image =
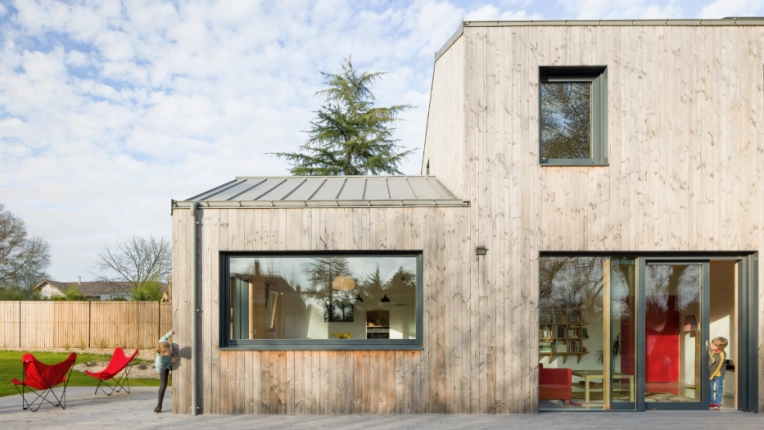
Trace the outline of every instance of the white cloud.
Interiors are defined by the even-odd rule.
[[[732,16],[754,16],[764,10],[764,6],[761,0],[717,0],[702,7],[700,14],[700,18],[709,19],[717,19]]]
[[[306,140],[304,132],[322,100],[313,94],[323,85],[319,71],[337,72],[341,58],[351,55],[360,68],[390,72],[375,88],[380,105],[407,103],[417,106],[403,116],[397,134],[403,146],[421,148],[424,138],[433,55],[455,30],[465,10],[446,1],[423,0],[405,4],[376,5],[368,9],[352,1],[325,1],[297,7],[287,2],[254,2],[180,3],[148,1],[143,3],[19,1],[3,15],[4,25],[0,27],[0,189],[3,203],[27,221],[32,234],[44,236],[52,244],[52,276],[64,280],[90,276],[98,248],[135,232],[170,236],[169,199],[185,198],[241,175],[286,175],[289,165],[265,153],[294,150]],[[408,174],[419,174],[419,152],[402,167]]]
[[[467,21],[482,21],[505,20],[538,20],[542,19],[542,15],[538,13],[529,14],[526,10],[515,11],[509,10],[502,11],[497,7],[491,4],[487,4],[477,9],[469,12],[464,19]]]
[[[500,12],[498,8],[491,4],[487,4],[475,10],[470,12],[466,14],[464,19],[467,21],[478,21],[497,20]]]
[[[575,14],[569,19],[667,19],[680,18],[682,13],[682,8],[679,4],[679,0],[673,0],[662,2],[639,0],[560,0],[560,2],[568,12]]]

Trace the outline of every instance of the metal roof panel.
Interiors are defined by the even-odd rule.
[[[403,177],[389,177],[387,182],[390,193],[391,198],[395,200],[410,200],[417,199],[417,196],[411,187],[407,178]]]
[[[243,190],[244,192],[236,196],[235,195],[235,200],[241,201],[252,200],[256,200],[257,197],[267,192],[275,186],[281,181],[281,178],[253,178],[248,180],[253,186],[247,189]],[[204,200],[221,200],[215,196]]]
[[[311,196],[322,186],[325,181],[323,180],[317,180],[313,181],[303,177],[304,182],[294,189],[289,195],[284,197],[282,200],[287,201],[297,201],[310,200]]]
[[[324,184],[309,200],[336,200],[342,188],[345,183],[346,177],[332,177],[330,178],[326,178],[326,182]]]
[[[387,177],[371,177],[367,179],[366,191],[363,197],[364,200],[390,200],[390,196],[389,191],[387,185]]]
[[[190,199],[173,202],[173,207],[188,207],[194,201],[201,201],[203,207],[233,208],[238,207],[312,207],[403,206],[463,206],[469,203],[458,199],[433,176],[341,176],[319,177],[314,176],[290,177],[237,177],[235,180],[211,189]]]
[[[348,177],[345,185],[340,196],[339,195],[339,200],[362,200],[366,188],[367,182],[367,178],[363,177]]]
[[[435,189],[429,181],[412,181],[410,184],[414,193],[418,199],[442,199],[447,197],[442,195],[437,189]]]

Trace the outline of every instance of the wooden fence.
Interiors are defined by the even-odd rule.
[[[46,349],[51,348],[113,348],[117,346],[146,349],[155,347],[160,336],[167,332],[172,326],[171,304],[154,302],[112,301],[107,302],[89,301],[0,301],[0,348]]]

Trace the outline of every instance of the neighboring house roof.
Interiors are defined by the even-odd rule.
[[[63,282],[46,280],[33,287],[33,289],[40,288],[46,284],[50,285],[59,289],[62,293],[71,287],[76,287],[79,294],[89,297],[99,297],[104,294],[108,294],[112,295],[119,294],[129,294],[133,287],[133,284],[128,282],[69,282]]]
[[[234,180],[182,201],[172,201],[172,208],[188,208],[195,201],[199,201],[203,207],[226,208],[313,207],[373,207],[428,206],[467,206],[468,202],[458,199],[434,176],[290,176],[286,177],[238,177]]]

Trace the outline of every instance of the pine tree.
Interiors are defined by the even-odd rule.
[[[275,153],[278,157],[285,158],[292,166],[290,172],[294,175],[334,176],[335,175],[400,174],[399,165],[414,151],[401,148],[392,134],[395,130],[392,126],[398,119],[399,114],[412,106],[408,105],[397,105],[389,107],[374,107],[375,96],[371,90],[372,85],[385,74],[381,72],[360,72],[354,69],[351,60],[346,60],[342,65],[343,70],[342,74],[330,74],[322,72],[327,88],[316,93],[326,97],[326,102],[317,113],[317,118],[311,122],[312,128],[308,132],[309,138],[297,153]]]

